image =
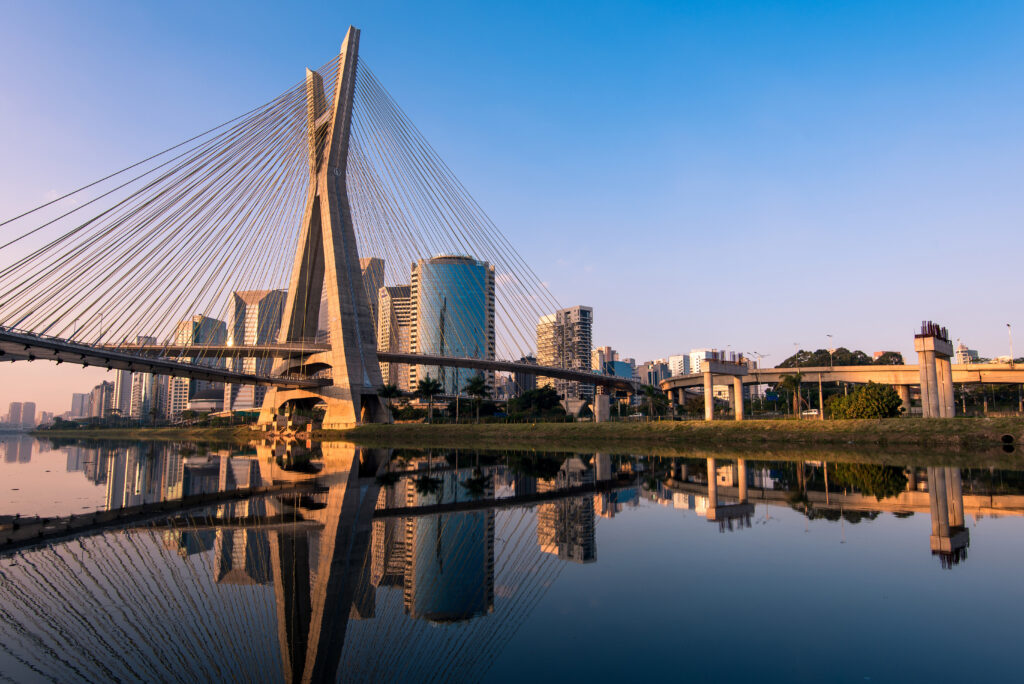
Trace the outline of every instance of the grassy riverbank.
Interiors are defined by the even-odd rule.
[[[318,432],[315,436],[324,439],[343,439],[369,446],[446,446],[450,447],[596,450],[662,447],[672,448],[766,446],[781,447],[818,445],[876,447],[899,446],[921,448],[985,448],[999,445],[1004,435],[1010,435],[1018,442],[1024,441],[1024,418],[964,418],[949,420],[906,419],[821,421],[697,421],[634,423],[573,423],[427,425],[423,424],[367,425],[348,430]]]
[[[766,420],[702,422],[698,421],[635,423],[435,424],[366,425],[346,430],[327,430],[314,432],[314,439],[351,441],[368,446],[415,447],[447,447],[546,450],[650,450],[655,447],[675,449],[765,447],[776,449],[822,446],[929,449],[973,449],[999,447],[1004,435],[1010,435],[1017,443],[1024,443],[1024,418],[903,419],[879,420],[798,421]],[[39,437],[93,439],[190,441],[197,442],[244,443],[263,435],[245,426],[221,428],[170,428],[92,429],[36,432]]]

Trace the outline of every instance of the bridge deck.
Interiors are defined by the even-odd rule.
[[[329,344],[311,342],[252,345],[108,345],[97,347],[0,328],[0,360],[49,360],[83,365],[187,377],[218,382],[308,388],[329,384],[330,380],[246,374],[174,359],[203,359],[208,361],[250,357],[281,358],[296,358],[329,351]],[[589,371],[549,367],[513,361],[404,353],[376,352],[379,362],[475,369],[486,371],[516,372],[579,382],[635,392],[638,383],[631,379],[597,374]]]
[[[850,366],[755,369],[740,377],[743,384],[774,384],[780,382],[782,378],[800,372],[804,383],[833,382],[865,383],[870,382],[894,385],[918,385],[920,381],[918,365],[870,365]],[[993,363],[989,364],[952,364],[952,383],[957,384],[975,384],[979,383],[1006,384],[1024,383],[1024,366],[1018,364]],[[672,390],[702,387],[704,374],[698,373],[672,377],[659,383],[662,390]],[[719,384],[726,384],[724,378]]]

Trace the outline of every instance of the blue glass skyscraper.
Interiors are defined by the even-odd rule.
[[[441,255],[430,259],[422,259],[413,264],[411,276],[411,304],[413,311],[410,334],[411,353],[454,357],[495,359],[495,302],[494,269],[489,263],[464,256]],[[421,365],[410,368],[410,381],[414,390],[418,381],[429,376],[441,382],[443,394],[455,395],[478,370]],[[484,373],[489,385],[493,387],[493,373]]]

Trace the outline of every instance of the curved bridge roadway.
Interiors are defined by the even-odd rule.
[[[180,358],[217,360],[246,357],[298,357],[330,351],[330,345],[323,343],[294,343],[245,346],[213,345],[111,345],[96,347],[67,340],[0,328],[0,361],[22,361],[43,360],[137,372],[145,372],[220,382],[302,388],[312,388],[330,384],[328,378],[316,378],[256,375],[174,360]],[[378,361],[385,362],[477,369],[487,371],[515,372],[580,382],[629,391],[637,391],[638,383],[632,379],[597,374],[588,371],[540,366],[521,362],[401,353],[377,352]]]

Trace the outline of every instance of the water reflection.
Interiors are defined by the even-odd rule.
[[[970,540],[966,517],[1024,514],[1024,478],[991,470],[712,458],[653,459],[614,454],[558,454],[362,449],[347,443],[302,444],[264,443],[240,451],[154,443],[97,448],[67,447],[68,468],[106,486],[108,508],[154,504],[176,497],[257,488],[281,482],[315,482],[314,487],[229,501],[189,512],[6,555],[0,561],[0,671],[15,679],[225,679],[304,681],[387,679],[482,679],[567,568],[597,566],[598,521],[644,515],[644,508],[664,506],[714,524],[720,533],[772,534],[766,520],[793,512],[808,521],[858,523],[886,512],[904,516],[927,512],[930,517],[930,549],[945,569],[963,563]],[[646,567],[638,566],[633,581],[641,581]]]

